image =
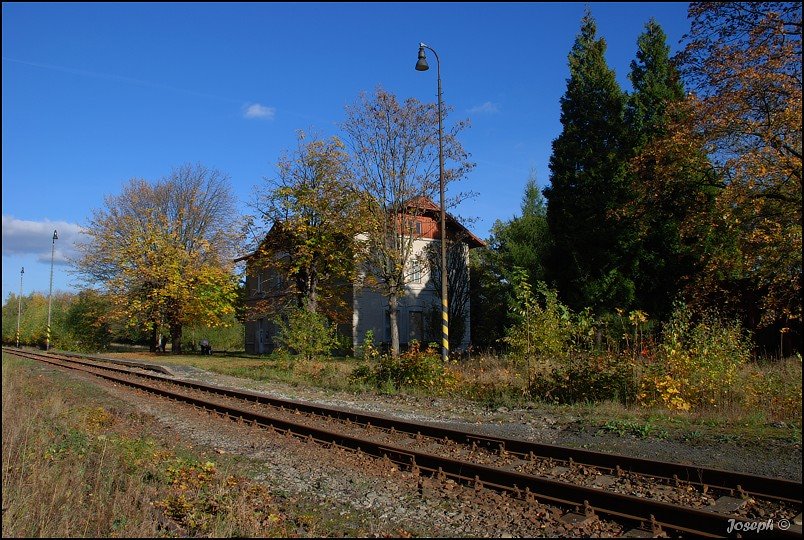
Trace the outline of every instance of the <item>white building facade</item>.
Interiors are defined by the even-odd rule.
[[[405,292],[398,302],[397,319],[400,346],[405,349],[414,339],[424,348],[430,342],[441,343],[441,313],[440,282],[433,279],[427,253],[430,249],[440,254],[439,208],[428,199],[419,202],[419,211],[415,217],[413,245],[406,268]],[[245,322],[245,352],[256,354],[269,353],[274,347],[272,336],[276,329],[272,321],[279,316],[280,306],[288,304],[281,302],[279,284],[281,280],[258,268],[259,260],[252,256],[242,257],[250,267],[246,277],[247,307],[261,305],[263,313],[253,309]],[[359,280],[351,285],[351,298],[344,298],[347,312],[339,316],[338,332],[347,337],[351,337],[352,351],[358,351],[370,330],[374,346],[386,347],[392,342],[388,299],[376,289]],[[462,337],[450,336],[453,344],[461,343],[458,348],[464,349],[471,344],[469,290],[469,249],[486,245],[451,216],[447,215],[447,235],[450,240],[450,249],[456,249],[459,256],[449,259],[461,267],[455,273],[462,280],[458,285],[464,298]],[[452,302],[451,294],[459,291],[448,291],[448,300]]]

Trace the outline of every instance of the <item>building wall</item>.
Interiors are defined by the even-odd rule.
[[[406,294],[399,299],[398,318],[400,344],[404,346],[412,339],[416,339],[423,345],[433,341],[441,344],[441,309],[440,294],[429,274],[425,263],[421,268],[421,278],[419,282],[411,282],[406,285]],[[353,311],[353,341],[356,349],[361,345],[368,330],[373,330],[375,344],[383,343],[387,344],[391,341],[387,299],[376,291],[356,284],[354,294],[356,307]],[[469,304],[465,313],[465,330],[461,342],[461,348],[466,348],[470,343]],[[435,241],[425,238],[414,240],[414,257],[421,255],[426,246]],[[468,266],[468,250],[466,250],[465,262]]]
[[[418,281],[411,279],[406,286],[406,292],[399,302],[398,320],[400,344],[405,347],[412,339],[416,339],[423,345],[432,342],[441,343],[441,311],[440,294],[430,276],[423,250],[432,243],[438,244],[440,236],[437,222],[425,216],[419,216],[422,237],[414,241],[413,254],[411,258],[421,260]],[[249,269],[246,279],[246,288],[248,295],[245,305],[254,307],[261,302],[272,307],[255,310],[245,323],[245,349],[248,354],[269,354],[276,347],[272,338],[277,329],[272,321],[279,313],[283,297],[278,291],[282,282],[265,270],[256,273],[253,267],[254,262],[248,261]],[[387,343],[391,341],[387,299],[374,290],[355,284],[352,288],[351,298],[347,298],[346,321],[350,318],[353,350],[357,350],[362,343],[368,330],[373,330],[375,344]],[[467,301],[465,316],[465,329],[460,348],[467,348],[470,343],[469,305]],[[338,327],[342,333],[350,332],[349,323]],[[465,249],[464,263],[468,266],[468,249]],[[413,270],[412,266],[408,272],[410,278]]]

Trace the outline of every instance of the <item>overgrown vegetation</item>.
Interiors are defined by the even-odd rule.
[[[279,346],[303,357],[307,360],[313,360],[320,356],[327,356],[338,346],[339,342],[335,326],[330,323],[324,315],[304,308],[293,308],[286,310],[285,315],[274,320],[278,330],[275,339]]]
[[[72,383],[56,383],[40,375],[34,383],[24,361],[13,359],[3,353],[3,391],[2,422],[3,470],[2,475],[3,535],[11,537],[127,537],[192,536],[228,537],[235,536],[287,536],[290,531],[288,519],[267,487],[229,470],[230,465],[210,461],[192,452],[166,445],[151,436],[140,419],[126,415],[107,405],[101,405],[100,390]]]
[[[350,374],[353,380],[370,384],[382,389],[391,391],[404,388],[426,389],[439,393],[450,388],[454,388],[455,378],[451,373],[448,366],[444,365],[440,356],[440,350],[436,344],[431,344],[425,350],[421,350],[419,343],[413,340],[407,351],[397,356],[387,354],[379,356],[375,362],[359,366]]]
[[[130,411],[94,385],[75,381],[56,372],[43,373],[38,364],[3,353],[2,379],[3,537],[107,538],[204,537],[355,537],[425,534],[422,530],[410,532],[396,525],[385,531],[373,515],[355,512],[353,504],[319,498],[309,493],[298,495],[274,489],[270,482],[250,477],[262,468],[246,458],[218,453],[205,448],[176,445],[174,438],[160,439],[154,418]]]

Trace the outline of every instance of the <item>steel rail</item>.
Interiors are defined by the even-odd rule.
[[[464,484],[474,482],[476,486],[486,487],[561,505],[585,509],[587,513],[593,512],[643,525],[648,522],[654,529],[658,526],[684,533],[712,537],[724,537],[730,526],[737,522],[749,524],[756,520],[676,505],[567,483],[496,467],[477,464],[385,444],[271,417],[228,405],[184,395],[106,374],[93,372],[80,367],[66,366],[50,355],[35,354],[29,357],[63,367],[84,371],[105,379],[188,404],[257,425],[267,426],[291,434],[351,449],[404,464],[415,470],[428,470],[439,476],[451,477]],[[802,538],[798,530],[778,530],[764,531],[758,535],[786,538]],[[149,378],[164,379],[160,377],[149,376]]]

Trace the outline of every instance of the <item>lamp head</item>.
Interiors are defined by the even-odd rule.
[[[53,240],[54,240],[58,239],[57,230],[54,230],[53,236]]]
[[[429,69],[425,56],[424,45],[420,44],[418,55],[418,60],[416,64],[415,69],[419,71],[425,71]]]

